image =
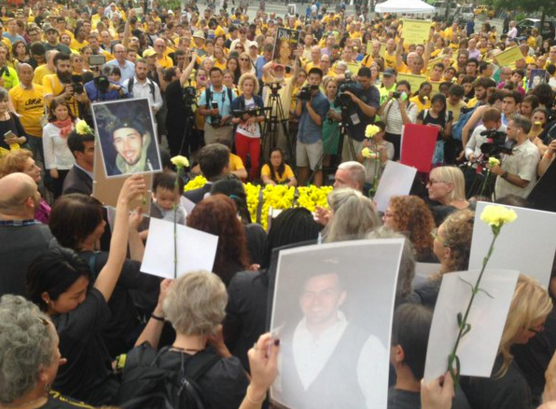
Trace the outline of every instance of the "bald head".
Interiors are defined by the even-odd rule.
[[[0,179],[0,216],[3,219],[33,219],[36,207],[40,198],[38,191],[37,185],[31,177],[23,173],[12,173]]]

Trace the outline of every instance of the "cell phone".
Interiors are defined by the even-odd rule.
[[[90,66],[100,66],[105,64],[106,62],[106,57],[103,55],[92,55],[88,57],[88,62]]]
[[[218,109],[218,103],[213,101],[212,104],[212,109]]]
[[[12,138],[17,136],[12,132],[14,131],[9,131],[5,133],[4,134],[4,139],[6,140]]]

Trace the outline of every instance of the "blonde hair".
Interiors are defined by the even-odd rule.
[[[458,200],[466,200],[465,193],[465,180],[464,175],[460,168],[453,166],[442,166],[432,169],[430,176],[433,177],[433,174],[441,180],[447,184],[451,184],[454,188],[447,195],[447,203]]]
[[[453,213],[448,216],[441,225],[443,230],[441,240],[442,244],[451,249],[451,256],[441,268],[441,274],[457,271],[462,271],[468,268],[475,213],[467,208]],[[439,275],[434,278],[440,278]]]
[[[32,152],[26,149],[19,149],[17,150],[11,150],[8,154],[4,156],[0,162],[0,178],[12,173],[19,172],[24,172],[27,160],[33,158]]]
[[[534,322],[547,317],[552,310],[553,304],[548,292],[537,283],[536,280],[524,275],[520,275],[516,286],[500,343],[499,352],[503,357],[503,363],[496,377],[503,377],[507,372],[513,360],[513,356],[510,352],[510,348],[515,341],[516,337],[524,331],[528,330]]]
[[[178,334],[187,335],[212,335],[225,316],[225,309],[228,299],[226,289],[220,277],[210,272],[201,270],[189,273],[175,280],[168,290],[163,306],[165,316],[172,325]]]
[[[366,234],[381,224],[373,202],[359,191],[349,188],[334,190],[328,197],[328,202],[333,214],[332,219],[325,231],[325,238],[327,242],[331,242],[349,240],[356,240],[361,238]]]
[[[254,95],[258,95],[259,91],[259,83],[256,76],[250,73],[246,73],[242,75],[241,76],[238,83],[238,88],[243,91],[243,85],[246,80],[252,80],[254,85],[253,94]]]

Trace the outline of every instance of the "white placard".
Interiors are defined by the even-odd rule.
[[[203,270],[212,271],[218,244],[218,236],[177,224],[177,233],[178,277],[192,271]],[[150,218],[149,232],[146,244],[141,270],[145,273],[165,278],[174,278],[174,242],[174,223],[160,219]]]
[[[522,274],[529,276],[537,280],[539,284],[548,289],[556,247],[556,213],[509,206],[504,206],[514,210],[518,217],[514,222],[503,226],[495,244],[495,248],[487,268],[508,269],[518,270]],[[483,209],[490,203],[480,202],[477,205],[470,256],[469,269],[476,269],[481,268],[483,259],[490,245],[493,236],[491,227],[479,219]]]
[[[467,322],[471,324],[471,330],[461,339],[457,354],[460,360],[460,375],[465,376],[490,377],[498,350],[501,338],[519,274],[516,270],[486,269],[479,287],[489,293],[492,298],[480,290],[475,297]],[[444,275],[434,313],[428,344],[425,371],[425,381],[428,382],[446,373],[448,366],[448,359],[457,339],[458,331],[457,313],[464,315],[471,296],[471,288],[464,280],[474,285],[481,270],[470,271],[450,273]]]
[[[299,409],[310,407],[369,407],[385,409],[387,404],[390,338],[396,286],[404,239],[377,239],[323,244],[281,251],[278,259],[271,323],[272,332],[281,340],[278,376],[271,389],[272,400],[288,408]],[[342,380],[342,386],[338,387],[338,380]]]
[[[417,169],[392,161],[388,161],[381,177],[374,200],[379,211],[385,212],[392,196],[401,196],[409,194],[414,181]]]
[[[183,195],[180,197],[180,201],[186,212],[188,216],[193,210],[196,205],[196,204],[184,196]]]

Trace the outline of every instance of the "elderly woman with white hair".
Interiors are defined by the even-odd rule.
[[[64,408],[76,407],[69,402],[67,403],[58,400],[49,394],[51,386],[56,376],[59,365],[66,362],[61,356],[58,348],[59,340],[56,330],[49,317],[39,310],[37,306],[20,296],[4,295],[0,300],[0,407],[5,408]]]
[[[439,204],[432,207],[436,225],[439,226],[446,217],[455,211],[470,208],[470,203],[466,200],[465,193],[465,178],[463,172],[458,167],[452,166],[441,166],[433,169],[430,174],[429,179],[426,186],[428,191],[428,195],[430,200]]]
[[[195,380],[206,409],[235,409],[239,407],[247,391],[249,380],[238,358],[232,357],[226,349],[220,336],[220,323],[224,320],[228,296],[222,280],[215,274],[205,271],[190,272],[174,281],[165,289],[161,288],[162,309],[157,307],[154,317],[149,322],[136,344],[136,348],[127,355],[123,372],[122,385],[119,392],[118,403],[123,404],[132,400],[145,397],[145,390],[138,390],[131,376],[153,366],[178,374],[185,367],[185,375],[189,374],[188,367],[198,374]],[[172,345],[157,351],[158,344],[163,327],[164,319],[171,323],[176,332],[176,338]],[[160,407],[159,403],[145,401],[144,407]],[[211,341],[216,349],[207,346],[211,338],[219,341]],[[165,391],[153,390],[153,393]]]

